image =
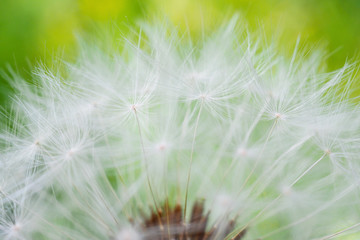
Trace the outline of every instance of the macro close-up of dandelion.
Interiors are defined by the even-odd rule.
[[[191,33],[165,21],[143,21],[125,33],[118,29],[108,34],[120,35],[113,44],[106,43],[105,36],[91,40],[84,36],[78,37],[79,50],[70,61],[59,56],[51,65],[41,61],[31,68],[30,77],[26,77],[10,67],[1,73],[14,91],[9,100],[9,107],[2,107],[0,131],[0,240],[60,239],[85,240],[91,239],[112,240],[181,240],[334,239],[360,239],[360,109],[356,95],[357,63],[349,60],[336,70],[329,70],[326,66],[327,53],[317,46],[302,44],[299,37],[292,49],[285,49],[277,38],[267,38],[262,31],[250,31],[245,21],[236,14],[210,31],[203,31],[200,39],[195,40]]]

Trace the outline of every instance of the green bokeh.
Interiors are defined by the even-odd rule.
[[[341,67],[347,59],[358,59],[358,52],[360,44],[360,1],[356,0],[217,0],[107,0],[100,1],[91,0],[0,0],[0,68],[4,69],[9,65],[25,76],[29,74],[32,65],[38,61],[46,59],[60,51],[65,57],[74,52],[75,40],[75,33],[89,32],[94,31],[94,25],[108,24],[115,21],[121,29],[130,26],[140,19],[147,19],[164,15],[185,29],[188,27],[195,36],[200,34],[203,27],[211,28],[217,24],[223,19],[229,17],[235,12],[240,12],[247,20],[251,29],[257,29],[262,26],[266,35],[271,35],[280,32],[282,36],[281,41],[285,44],[291,46],[300,34],[302,40],[310,45],[321,43],[328,52],[332,53],[326,61],[330,69],[335,69]],[[4,102],[11,93],[4,79],[0,77],[0,105]]]

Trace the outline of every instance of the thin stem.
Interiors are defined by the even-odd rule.
[[[195,145],[196,135],[198,127],[199,121],[203,106],[203,101],[202,99],[199,111],[197,117],[194,132],[192,142],[191,152],[190,157],[190,164],[188,172],[186,187],[185,197],[184,210],[184,223],[186,219],[187,202],[188,198],[188,194],[189,186],[191,175],[192,166],[194,149]]]
[[[308,168],[295,180],[294,180],[290,186],[291,188],[294,185],[300,180],[313,168],[322,160],[326,157],[324,156],[326,156],[330,153],[325,152],[321,157]]]
[[[146,174],[147,182],[150,192],[151,196],[155,206],[159,223],[159,225],[161,229],[163,228],[159,214],[159,210],[155,197],[150,180],[148,165],[148,162],[146,156],[143,140],[142,133],[140,125],[139,120],[137,113],[136,106],[133,106],[132,109],[134,112],[134,113],[136,120],[139,133],[141,146],[142,150],[143,159],[145,164],[145,168]]]
[[[180,203],[181,201],[181,175],[180,173],[179,152],[178,150],[176,157],[176,163],[177,167],[176,172],[177,184],[176,188],[177,196],[177,203]],[[183,123],[188,123],[189,114],[190,115],[191,115],[190,111],[190,107],[188,105],[186,106],[187,110],[182,124],[181,130],[180,143],[178,144],[182,145],[186,134],[187,127],[186,127],[187,125]]]
[[[166,198],[165,207],[166,218],[167,226],[167,230],[169,240],[171,238],[170,223],[169,209],[168,192],[168,180],[167,182],[168,177],[168,173],[167,168],[168,170],[168,165],[165,157],[163,156],[162,155],[162,159],[164,162],[164,174],[163,178],[164,184],[164,190]]]
[[[323,240],[332,239],[332,238],[337,236],[345,232],[355,228],[359,226],[360,226],[360,223],[357,223],[353,225],[342,230],[332,234],[319,238],[317,239],[319,240]]]

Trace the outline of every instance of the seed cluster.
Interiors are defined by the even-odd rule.
[[[210,240],[223,239],[234,230],[235,225],[235,221],[233,220],[222,222],[216,222],[213,226],[209,227],[209,218],[211,211],[205,211],[204,205],[204,201],[196,201],[193,206],[191,213],[191,217],[189,222],[185,222],[185,219],[183,215],[183,208],[179,203],[174,207],[170,207],[167,201],[158,211],[154,210],[151,213],[149,217],[145,217],[144,223],[141,230],[144,232],[144,239],[147,240]],[[246,229],[235,236],[232,240],[238,240],[242,239],[246,233]]]

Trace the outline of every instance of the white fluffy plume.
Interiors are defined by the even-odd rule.
[[[120,239],[127,240],[156,239],[157,232],[143,227],[144,216],[150,215],[148,206],[159,211],[165,201],[172,207],[180,203],[185,214],[184,222],[189,222],[191,206],[200,199],[204,199],[206,209],[210,211],[209,224],[222,230],[224,221],[234,220],[235,226],[230,233],[218,233],[213,239],[235,239],[242,230],[247,230],[242,239],[328,239],[339,236],[357,240],[360,220],[358,187],[360,176],[360,108],[349,97],[356,66],[349,64],[334,72],[325,72],[323,56],[318,50],[308,51],[298,43],[291,57],[282,56],[276,43],[265,44],[261,37],[250,34],[239,26],[237,17],[205,36],[203,41],[195,42],[186,34],[180,35],[173,27],[160,24],[143,24],[135,41],[130,37],[121,42],[119,48],[108,53],[95,46],[83,45],[76,62],[62,63],[54,70],[41,65],[34,70],[32,84],[11,72],[8,76],[16,91],[11,109],[5,112],[0,137],[0,239],[79,239]]]

